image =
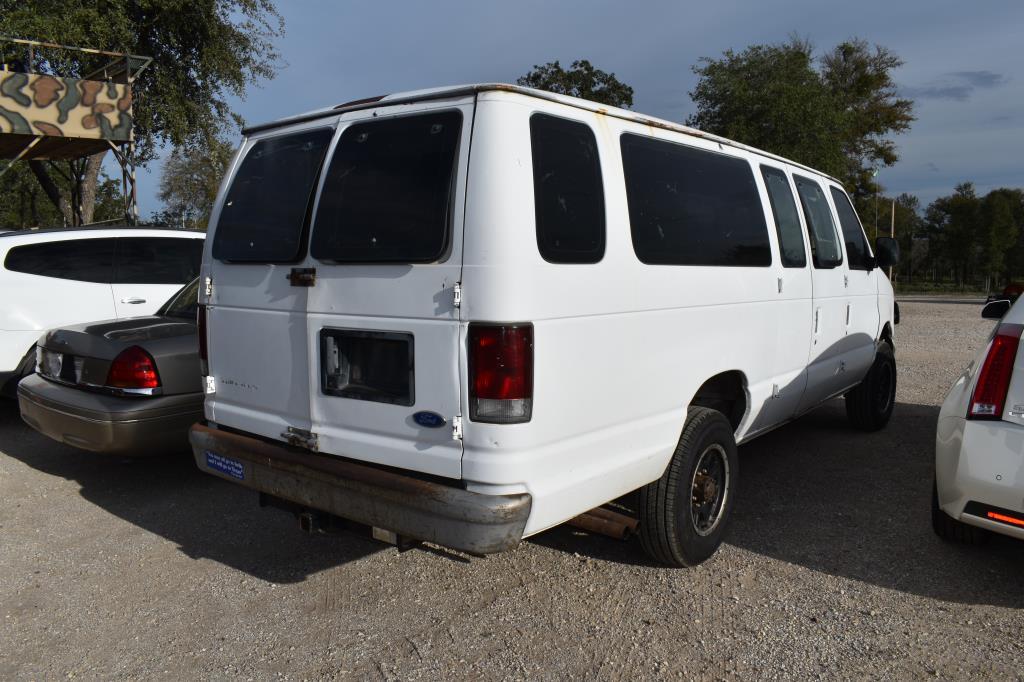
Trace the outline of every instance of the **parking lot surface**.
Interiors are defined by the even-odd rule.
[[[697,569],[675,570],[649,564],[637,545],[562,527],[532,538],[511,553],[479,559],[428,549],[400,552],[352,535],[307,536],[289,514],[257,507],[255,494],[198,472],[187,453],[177,458],[127,461],[92,455],[50,442],[23,425],[13,404],[0,404],[0,679],[135,677],[174,679],[235,676],[254,679],[629,678],[977,677],[1021,680],[1024,671],[1024,543],[998,537],[980,549],[946,544],[932,534],[929,517],[935,420],[945,392],[992,330],[976,302],[914,300],[902,303],[902,324],[897,328],[898,405],[888,428],[870,435],[849,428],[840,399],[740,449],[740,483],[731,533],[716,557]]]

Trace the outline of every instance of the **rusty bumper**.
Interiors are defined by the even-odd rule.
[[[197,465],[203,471],[255,490],[314,509],[420,540],[451,548],[479,554],[496,553],[514,548],[520,543],[533,500],[528,493],[509,495],[484,495],[437,482],[421,480],[392,470],[378,468],[327,455],[313,453],[196,423],[190,431],[190,440]]]

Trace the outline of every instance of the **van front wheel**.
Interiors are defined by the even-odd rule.
[[[689,409],[687,419],[672,460],[661,478],[641,488],[639,504],[640,527],[639,536],[645,552],[654,560],[675,567],[696,566],[713,555],[725,536],[735,496],[738,467],[737,450],[732,426],[722,413],[709,408],[695,407]]]
[[[896,390],[896,366],[893,349],[888,343],[881,343],[877,351],[874,362],[863,382],[845,395],[846,412],[849,420],[856,428],[866,431],[878,431],[888,423],[894,409]]]

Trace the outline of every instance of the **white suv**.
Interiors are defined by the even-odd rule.
[[[53,230],[13,231],[0,234],[0,391],[13,397],[17,381],[32,371],[35,343],[44,331],[64,325],[153,314],[172,294],[197,275],[205,234],[180,230],[139,228],[62,228]]]
[[[844,393],[851,421],[865,429],[882,428],[892,414],[895,386],[893,289],[881,269],[897,255],[893,240],[882,239],[874,256],[846,193],[837,180],[796,163],[685,127],[577,99],[508,85],[476,85],[394,95],[316,112],[248,130],[216,202],[203,260],[200,315],[207,364],[205,419],[191,431],[199,468],[276,498],[378,527],[385,537],[405,536],[479,553],[494,552],[640,488],[640,538],[651,556],[670,565],[691,565],[710,557],[723,538],[736,490],[736,446]]]

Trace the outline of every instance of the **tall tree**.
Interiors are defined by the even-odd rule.
[[[208,145],[175,148],[164,164],[160,184],[159,198],[164,204],[164,214],[176,218],[173,222],[194,229],[205,229],[222,178],[230,161],[233,149],[231,143],[214,136]]]
[[[274,77],[278,56],[271,41],[283,33],[283,22],[272,0],[112,0],[98,4],[89,0],[0,0],[0,35],[152,56],[154,61],[135,83],[133,93],[137,159],[141,164],[153,158],[158,148],[168,143],[176,147],[201,145],[241,120],[230,110],[228,96],[243,97],[247,86]],[[81,77],[97,66],[95,58],[81,53],[46,51],[37,67],[64,76]],[[70,198],[48,164],[31,161],[31,168],[47,197],[71,222]],[[92,220],[104,153],[87,160],[81,191],[83,220]]]
[[[871,169],[896,163],[898,156],[889,135],[906,131],[913,120],[911,101],[898,98],[890,73],[903,62],[885,48],[876,46],[873,50],[863,41],[854,39],[840,44],[818,61],[811,44],[805,40],[794,38],[783,44],[751,46],[738,53],[727,50],[720,59],[704,58],[693,69],[699,80],[691,94],[697,111],[686,120],[688,125],[758,147],[819,169],[840,178],[857,197],[877,192]]]
[[[573,62],[569,69],[564,69],[557,60],[543,65],[535,65],[531,71],[517,80],[517,84],[524,86],[577,97],[616,107],[629,108],[633,105],[633,88],[619,81],[614,74],[596,68],[587,60],[578,60]]]
[[[972,183],[966,182],[957,185],[952,195],[940,197],[931,203],[926,212],[926,221],[939,246],[941,255],[951,266],[956,283],[961,287],[965,286],[977,267],[982,249],[980,203]]]
[[[847,167],[840,176],[859,196],[878,191],[873,172],[875,168],[894,165],[898,160],[895,143],[886,136],[907,131],[913,121],[913,101],[899,97],[891,73],[904,63],[886,48],[877,45],[873,48],[861,39],[852,39],[838,45],[821,59],[821,75],[832,99],[841,114],[841,124],[838,131]]]

